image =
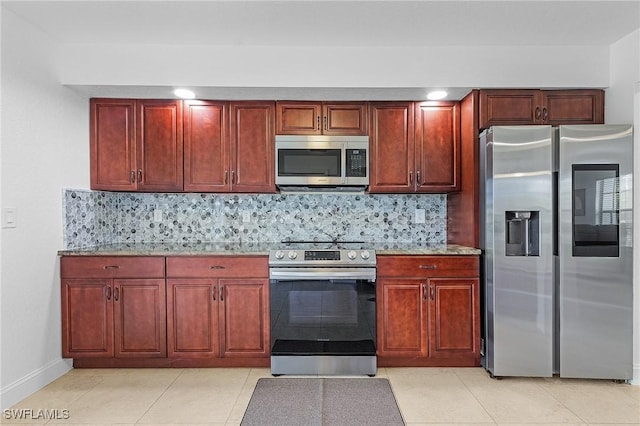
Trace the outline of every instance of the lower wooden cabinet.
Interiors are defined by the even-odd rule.
[[[169,357],[190,358],[213,357],[268,357],[270,353],[268,293],[269,289],[267,258],[235,257],[221,257],[167,257],[167,332]]]
[[[101,357],[130,358],[142,357],[147,358],[166,357],[166,316],[164,268],[164,258],[126,257],[69,257],[61,259],[62,330],[63,356],[73,358]]]
[[[378,320],[378,360],[380,366],[475,366],[480,364],[480,321],[478,256],[378,256],[377,298]]]

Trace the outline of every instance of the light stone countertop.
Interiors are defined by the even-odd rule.
[[[279,242],[205,242],[201,243],[195,242],[186,242],[182,243],[117,243],[77,249],[67,249],[58,251],[58,256],[195,256],[218,255],[268,255],[270,250],[283,248],[283,244]],[[375,242],[361,245],[374,249],[377,255],[478,255],[482,253],[480,249],[451,244],[447,245],[423,243],[401,242]],[[324,248],[319,243],[317,248]]]

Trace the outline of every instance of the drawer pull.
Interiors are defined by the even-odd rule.
[[[428,269],[432,270],[433,269],[437,269],[437,265],[436,265],[430,264],[432,265],[420,265],[419,268],[422,269]]]
[[[119,265],[107,265],[103,267],[105,268],[103,269],[108,270],[116,270],[120,268]]]
[[[217,265],[214,265],[210,266],[211,271],[212,270],[216,270],[225,269],[225,267],[223,266]]]

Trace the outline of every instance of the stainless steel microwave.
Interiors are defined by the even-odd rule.
[[[290,135],[277,135],[275,145],[275,159],[276,185],[283,187],[310,187],[314,188],[327,187],[364,187],[369,185],[369,136],[345,136],[305,135],[294,136]]]

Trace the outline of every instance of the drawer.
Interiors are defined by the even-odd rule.
[[[80,256],[76,257],[61,257],[61,278],[164,278],[165,274],[165,257],[140,256]]]
[[[268,271],[268,256],[206,256],[198,257],[190,256],[188,257],[167,257],[167,277],[246,277],[265,278],[269,276]]]
[[[412,256],[408,255],[404,256],[389,256],[379,255],[377,258],[377,277],[415,277],[419,278],[428,277],[479,277],[479,256]]]

